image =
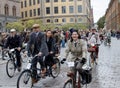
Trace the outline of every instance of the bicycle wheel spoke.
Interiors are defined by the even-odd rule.
[[[9,77],[13,77],[15,72],[15,68],[14,64],[12,60],[8,60],[6,67],[6,70],[7,74]]]
[[[31,73],[29,71],[25,71],[23,72],[22,72],[18,79],[17,84],[17,88],[31,88],[32,84]]]

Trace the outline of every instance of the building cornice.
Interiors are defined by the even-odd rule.
[[[15,18],[20,19],[22,17],[16,16],[7,16],[3,14],[0,14],[0,17],[12,18]]]
[[[10,1],[18,3],[20,3],[20,0],[8,0]]]

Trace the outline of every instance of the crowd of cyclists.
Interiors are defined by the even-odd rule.
[[[63,48],[67,48],[65,53],[65,57],[61,60],[61,63],[63,63],[67,60],[72,61],[79,60],[79,62],[81,63],[77,64],[76,68],[72,68],[70,68],[70,71],[68,74],[68,75],[72,74],[70,72],[71,72],[75,73],[75,69],[79,69],[79,73],[81,74],[83,78],[82,82],[83,84],[87,82],[84,79],[84,75],[85,74],[81,73],[82,66],[86,63],[87,57],[88,47],[92,44],[96,45],[95,46],[96,59],[98,59],[99,47],[102,42],[105,41],[110,45],[111,41],[111,35],[114,36],[119,37],[120,35],[120,33],[118,32],[114,33],[109,30],[106,31],[102,30],[97,30],[96,28],[92,28],[89,30],[76,30],[73,28],[70,29],[66,31],[62,30],[58,29],[60,28],[55,28],[55,30],[50,30],[50,29],[43,31],[41,31],[40,26],[39,24],[33,24],[31,32],[30,30],[23,32],[17,32],[16,29],[11,29],[9,34],[4,32],[0,34],[1,38],[0,45],[1,45],[3,50],[7,48],[12,49],[12,48],[16,48],[16,53],[17,67],[18,71],[21,71],[21,67],[22,65],[20,51],[21,53],[22,45],[25,43],[27,43],[26,51],[28,52],[27,55],[30,56],[28,57],[37,55],[39,56],[32,60],[33,66],[31,67],[36,68],[37,62],[39,62],[41,66],[42,71],[42,75],[43,79],[45,77],[46,69],[46,65],[51,65],[53,69],[56,68],[56,63],[53,58],[53,56],[58,56],[60,53],[60,49]],[[32,82],[35,83],[38,81],[37,78],[37,70],[33,70],[33,75]],[[69,59],[68,57],[69,53],[71,53],[71,57]],[[45,55],[45,61],[43,58]]]

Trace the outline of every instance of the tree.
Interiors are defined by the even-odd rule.
[[[97,23],[99,29],[102,28],[104,28],[105,20],[105,16],[104,16],[100,18]]]
[[[62,25],[62,29],[65,30],[69,30],[67,29],[73,28],[77,30],[81,29],[84,30],[88,27],[87,26],[82,24],[76,23],[78,24],[74,23],[72,24],[66,24]]]
[[[12,29],[13,28],[17,30],[18,31],[23,31],[24,27],[21,23],[20,21],[16,22],[12,22],[7,24],[6,27],[8,29]]]
[[[37,20],[33,19],[35,20],[29,20],[25,22],[25,28],[27,29],[31,29],[32,28],[33,24],[37,24],[42,25],[42,21],[41,20]]]

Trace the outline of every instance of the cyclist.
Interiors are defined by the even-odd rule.
[[[106,34],[105,32],[106,40],[107,44],[110,45],[111,41],[111,31],[109,30],[107,30]]]
[[[68,49],[66,51],[65,57],[61,62],[61,63],[65,63],[64,62],[68,56],[70,52],[71,54],[71,58],[67,59],[70,61],[76,61],[76,59],[80,59],[78,60],[82,63],[78,64],[77,68],[78,66],[79,68],[79,72],[82,76],[82,80],[83,78],[82,82],[85,83],[86,83],[84,76],[84,74],[82,74],[82,73],[81,69],[82,71],[82,66],[85,64],[87,55],[87,45],[85,41],[81,39],[79,39],[79,33],[77,31],[73,31],[71,37],[71,38],[68,42]],[[73,74],[74,73],[75,75],[75,70],[77,69],[73,68],[70,68],[71,72],[69,73],[67,74],[70,75],[72,71]]]
[[[5,48],[9,47],[9,49],[18,48],[16,49],[15,50],[16,53],[14,54],[16,54],[17,66],[18,71],[21,71],[21,57],[20,52],[22,44],[20,36],[16,34],[16,30],[15,29],[11,29],[10,31],[10,35],[7,39],[4,47]]]
[[[91,44],[95,44],[96,46],[96,51],[95,49],[96,53],[96,58],[98,59],[99,48],[100,42],[99,34],[96,29],[97,28],[92,28],[90,34],[89,32],[88,41],[88,45]]]
[[[39,62],[41,66],[42,72],[41,73],[42,77],[44,77],[46,72],[46,66],[45,68],[44,58],[43,57],[48,55],[48,49],[45,41],[45,37],[44,33],[40,32],[40,28],[39,24],[34,24],[32,28],[33,28],[33,31],[30,35],[30,36],[27,47],[28,47],[28,55],[29,57],[32,53],[32,56],[38,55],[38,57],[34,58],[32,61],[32,67],[34,68],[33,73],[32,83],[34,84],[35,83],[38,81],[37,71],[37,67],[35,66],[37,66],[37,62]]]
[[[49,65],[47,66],[52,66],[54,69],[56,66],[55,62],[53,58],[55,56],[55,52],[54,47],[55,43],[54,39],[52,35],[52,31],[51,30],[47,30],[46,33],[46,41],[48,49],[49,54],[50,55],[46,56],[45,62],[46,66]]]

